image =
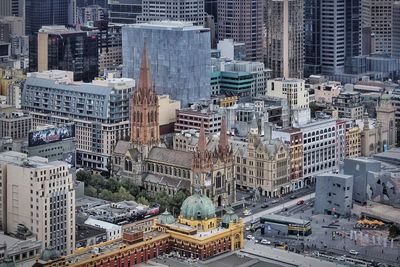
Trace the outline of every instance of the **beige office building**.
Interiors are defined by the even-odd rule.
[[[267,95],[275,97],[284,98],[288,100],[288,104],[290,105],[290,109],[294,110],[297,109],[304,109],[309,107],[309,96],[308,92],[305,87],[305,81],[301,79],[293,79],[278,78],[272,79],[267,81]]]
[[[48,162],[47,158],[33,157],[28,158],[26,154],[10,151],[0,153],[0,225],[1,229],[7,233],[16,233],[18,230],[25,229],[35,235],[37,239],[42,242],[42,249],[48,247],[52,247],[64,255],[74,252],[75,236],[75,194],[72,175],[69,171],[67,163],[59,161]]]

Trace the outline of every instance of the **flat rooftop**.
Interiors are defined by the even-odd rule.
[[[84,248],[81,250],[77,249],[75,253],[65,257],[67,264],[71,264],[91,259],[95,254],[97,257],[101,257],[101,256],[114,251],[118,251],[119,248],[123,246],[129,247],[134,246],[139,246],[145,241],[140,242],[130,245],[126,245],[122,239],[102,243],[92,247],[90,249]],[[151,231],[153,232],[144,233],[144,239],[151,238],[153,239],[159,237],[161,237],[169,235],[163,232],[155,231]]]
[[[290,224],[297,224],[301,225],[311,222],[307,220],[298,219],[298,218],[287,217],[279,215],[272,214],[268,214],[268,215],[261,217],[263,218],[272,221],[270,222],[275,222],[279,223],[280,222]]]

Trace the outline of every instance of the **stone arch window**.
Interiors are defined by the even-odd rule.
[[[222,179],[221,172],[217,172],[216,179],[216,186],[217,188],[221,188],[222,186]]]
[[[371,151],[375,150],[374,149],[374,145],[372,144],[370,144],[369,149]]]

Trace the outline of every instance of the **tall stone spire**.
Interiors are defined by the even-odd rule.
[[[147,53],[147,46],[145,42],[144,44],[141,61],[140,74],[138,78],[137,87],[132,97],[131,110],[131,142],[135,144],[144,145],[149,147],[159,143],[159,125],[158,121],[159,115],[159,108],[158,99],[152,81],[150,66]]]
[[[221,160],[225,160],[229,153],[230,147],[229,147],[227,131],[227,126],[226,115],[222,116],[221,127],[220,135],[219,139],[218,148],[218,156],[219,156]]]
[[[145,42],[144,44],[141,61],[140,71],[138,80],[138,84],[137,88],[140,90],[149,90],[154,89],[152,83],[151,72],[147,51],[147,43]]]
[[[196,172],[206,172],[210,170],[211,170],[211,154],[207,149],[207,143],[204,126],[204,124],[202,121],[200,129],[199,138],[196,151],[194,154],[193,161],[193,171]]]
[[[197,152],[202,155],[204,155],[207,149],[207,143],[206,139],[204,126],[204,122],[202,120],[199,135],[199,139],[197,148]]]

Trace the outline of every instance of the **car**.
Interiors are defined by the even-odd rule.
[[[299,200],[297,203],[297,205],[301,205],[304,204],[304,200]]]
[[[251,229],[250,225],[249,227],[248,225],[245,229],[246,231],[250,231]]]
[[[261,208],[266,208],[270,206],[266,203],[263,203],[261,206]]]
[[[274,204],[278,203],[278,200],[274,200],[273,199],[272,204]]]
[[[255,237],[251,235],[247,235],[247,239],[250,240],[254,240],[255,238]]]
[[[291,194],[290,199],[295,199],[296,197],[296,195],[292,195]]]
[[[248,216],[252,214],[251,210],[245,209],[247,210],[244,210],[243,214],[246,216]]]
[[[271,242],[265,239],[262,239],[260,243],[266,245],[271,245]]]
[[[353,255],[357,255],[360,253],[355,250],[350,250],[349,253]]]

